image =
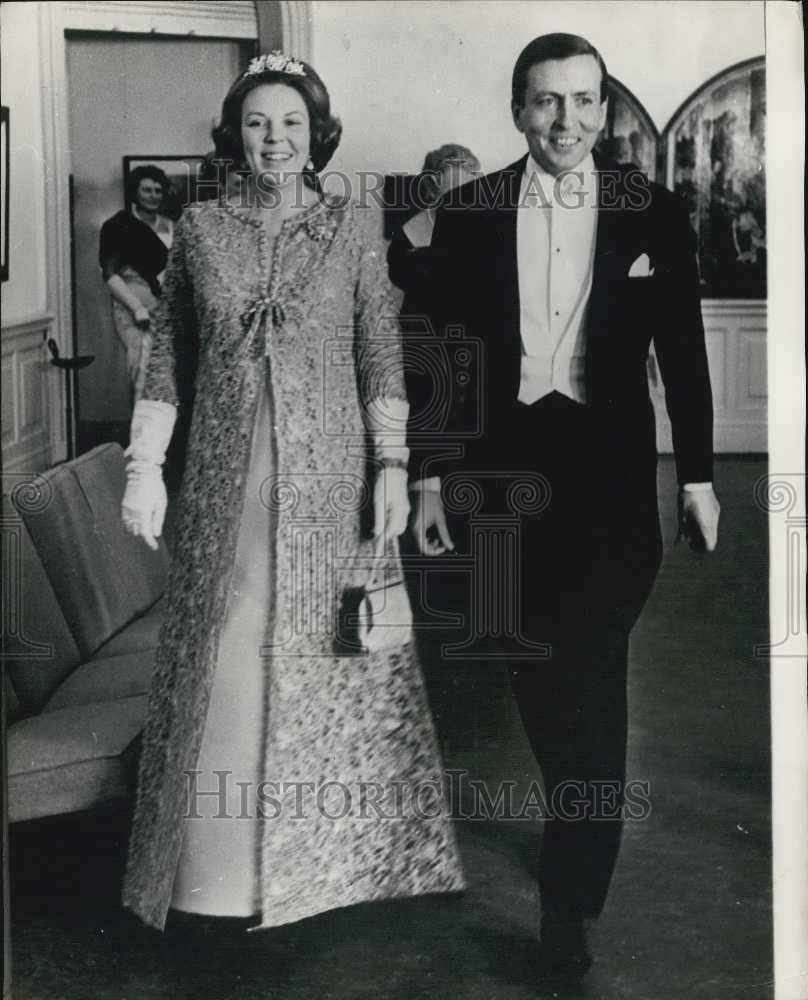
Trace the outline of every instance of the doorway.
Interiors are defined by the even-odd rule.
[[[203,156],[213,148],[210,134],[228,87],[254,54],[255,42],[181,37],[68,32],[65,39],[70,117],[69,126],[73,187],[72,228],[74,271],[75,353],[94,356],[94,362],[81,373],[78,394],[78,453],[106,440],[127,441],[130,401],[124,351],[113,326],[110,296],[98,265],[98,237],[103,222],[124,207],[123,157]]]

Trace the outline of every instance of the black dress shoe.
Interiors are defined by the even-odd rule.
[[[588,943],[586,926],[583,920],[559,921],[543,917],[541,925],[541,937],[540,960],[542,971],[551,975],[578,978],[585,976],[594,962]]]

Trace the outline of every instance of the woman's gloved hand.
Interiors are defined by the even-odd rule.
[[[126,469],[127,483],[122,502],[122,518],[125,529],[132,534],[143,538],[147,545],[155,551],[158,547],[157,539],[161,534],[167,506],[167,495],[162,475],[162,467],[176,418],[176,407],[170,404],[151,400],[139,400],[135,405],[130,432],[130,444],[124,455],[128,460]]]
[[[407,471],[399,466],[388,466],[381,469],[374,485],[374,533],[377,540],[383,535],[383,544],[380,540],[380,548],[402,533],[406,529],[410,511]]]
[[[122,503],[122,518],[125,527],[131,534],[142,537],[148,546],[154,550],[158,548],[157,539],[161,536],[167,505],[167,494],[160,467],[146,462],[130,462],[127,466],[127,483]]]

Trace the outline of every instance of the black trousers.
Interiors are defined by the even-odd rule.
[[[547,485],[549,501],[539,514],[526,513],[519,522],[520,585],[518,634],[511,638],[518,652],[526,640],[548,644],[549,658],[511,659],[510,678],[525,730],[543,775],[550,816],[545,823],[539,875],[543,914],[559,920],[598,916],[604,904],[620,847],[626,778],[627,706],[626,678],[629,634],[648,596],[662,556],[653,465],[637,470],[619,437],[593,411],[555,392],[530,406],[516,406],[511,435],[512,470],[505,469],[502,484],[521,472],[538,473]]]

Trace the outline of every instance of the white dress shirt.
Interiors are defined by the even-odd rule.
[[[555,390],[580,403],[585,403],[584,367],[587,311],[592,282],[598,217],[598,180],[591,154],[572,171],[558,179],[542,170],[529,154],[521,184],[517,220],[517,257],[522,355],[519,400],[529,405]],[[431,477],[411,484],[414,489],[440,490],[440,477]],[[692,491],[710,490],[712,483],[685,483],[683,490]]]
[[[517,221],[517,258],[520,305],[520,329],[523,351],[519,397],[520,402],[530,404],[555,390],[578,402],[585,403],[584,366],[587,308],[591,287],[597,225],[597,179],[591,154],[574,171],[557,178],[544,172],[529,155],[522,180]]]

